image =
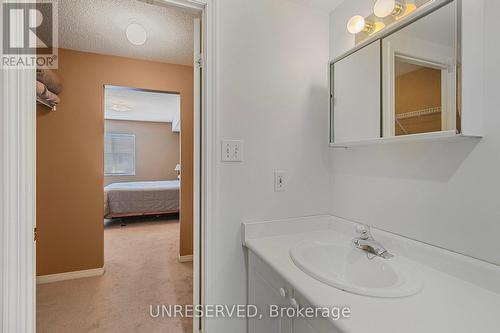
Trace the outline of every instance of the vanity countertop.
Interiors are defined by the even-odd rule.
[[[416,295],[399,298],[381,298],[357,295],[329,286],[311,277],[298,268],[292,261],[289,255],[290,248],[296,244],[305,240],[324,241],[344,239],[348,243],[356,236],[354,229],[356,224],[332,217],[321,216],[308,218],[243,224],[243,242],[246,247],[269,265],[309,301],[313,306],[350,306],[352,317],[332,322],[341,332],[402,332],[409,333],[436,332],[465,333],[476,332],[487,333],[500,331],[500,267],[394,235],[372,229],[375,239],[381,240],[394,255],[406,254],[416,249],[422,252],[405,258],[414,262],[414,267],[420,274],[424,285],[422,290]],[[429,263],[424,261],[429,257]]]

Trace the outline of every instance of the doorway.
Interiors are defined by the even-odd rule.
[[[9,119],[2,140],[4,152],[1,166],[4,178],[11,181],[4,182],[1,199],[2,211],[2,238],[4,242],[4,257],[11,260],[0,262],[3,273],[2,283],[0,287],[5,309],[17,309],[10,311],[3,311],[2,320],[5,328],[10,331],[22,331],[31,332],[35,330],[35,253],[36,231],[35,185],[36,177],[35,162],[36,137],[35,100],[34,86],[36,81],[35,69],[22,70],[1,71],[1,77],[4,88],[2,92],[3,100],[3,119]],[[195,163],[194,196],[201,199],[195,200],[194,227],[194,272],[193,286],[195,291],[193,302],[195,306],[212,298],[212,294],[201,288],[201,285],[210,285],[214,277],[211,264],[204,264],[205,258],[209,259],[214,237],[211,227],[201,228],[200,220],[208,227],[214,218],[215,197],[213,195],[215,189],[214,176],[216,161],[214,153],[217,147],[215,139],[215,59],[215,11],[212,1],[196,0],[160,0],[160,4],[172,4],[202,16],[203,31],[202,36],[204,49],[201,64],[195,72],[202,94],[194,99],[202,113],[195,112]],[[193,331],[199,332],[199,322],[195,317]],[[8,241],[15,238],[16,242]]]
[[[194,85],[195,63],[185,71],[188,75],[191,81],[187,86],[192,90],[190,94],[181,89],[167,87],[163,88],[151,83],[151,79],[155,73],[160,81],[169,83],[173,76],[170,72],[173,66],[166,69],[158,69],[159,65],[157,61],[143,68],[137,64],[150,61],[146,59],[127,58],[122,55],[111,55],[95,53],[90,50],[61,49],[59,55],[59,73],[65,86],[63,92],[59,95],[61,100],[55,112],[50,112],[39,105],[39,132],[38,145],[47,150],[57,151],[58,156],[54,156],[49,162],[45,154],[40,155],[38,166],[49,171],[51,176],[66,174],[67,170],[72,170],[75,179],[67,183],[75,184],[74,190],[56,191],[63,194],[68,198],[82,189],[91,189],[85,197],[93,200],[92,207],[102,206],[103,200],[99,200],[96,184],[102,176],[96,172],[96,168],[100,163],[102,172],[105,159],[104,143],[99,147],[93,143],[92,137],[97,138],[98,133],[104,126],[102,117],[99,123],[95,121],[95,106],[97,102],[102,103],[105,98],[102,88],[103,84],[117,86],[144,87],[149,90],[180,91],[181,105],[191,104],[191,117],[195,119],[194,110],[195,99],[194,90],[201,85]],[[103,269],[99,272],[95,270],[95,276],[86,278],[96,280],[103,279],[97,273],[110,276],[110,267],[106,267],[106,259],[101,265],[102,251],[106,256],[106,251],[98,249],[102,243],[99,239],[94,243],[86,241],[98,233],[97,217],[103,213],[88,207],[85,201],[80,201],[79,205],[83,208],[81,216],[87,214],[80,222],[78,215],[73,214],[70,219],[66,219],[66,226],[61,218],[61,229],[78,226],[77,236],[70,240],[65,237],[60,237],[65,233],[57,232],[61,240],[55,243],[60,245],[64,240],[71,243],[60,252],[66,253],[73,266],[69,272],[66,268],[42,273],[44,278],[51,275],[79,272],[85,271],[87,275],[95,267]],[[50,203],[42,200],[38,206],[39,213],[38,224],[39,239],[38,237],[39,258],[46,258],[47,250],[44,246],[48,244],[45,238],[49,233],[49,226],[44,222],[48,220],[54,221],[61,216],[70,216],[70,214],[61,214],[52,216],[47,207],[51,208]],[[138,149],[137,134],[132,135],[125,133],[110,133],[117,134],[110,141],[117,141],[116,146],[122,146],[128,143],[130,147],[116,154],[126,158],[127,149]],[[54,182],[47,182],[43,172],[38,175],[40,193],[46,193],[44,186],[50,186],[53,190],[57,187]],[[138,171],[133,168],[139,166],[129,163],[125,169],[119,170],[125,178]],[[191,265],[182,253],[180,244],[176,253],[176,262],[187,261],[184,265]],[[177,159],[174,168],[168,167],[170,172],[177,172],[177,164],[181,164],[180,176],[187,174],[182,168],[187,164]],[[79,264],[74,255],[77,251],[81,253],[82,260],[87,262],[83,265]],[[67,168],[74,163],[82,165],[82,173],[75,168]],[[188,210],[193,212],[198,204],[193,202]],[[49,132],[52,136],[50,140],[46,140],[43,136]],[[65,131],[49,130],[55,125],[54,129],[66,127]],[[103,129],[100,136],[103,143],[106,137]],[[123,105],[117,105],[118,112],[123,112]],[[83,240],[88,246],[84,248],[78,243]],[[102,57],[110,57],[109,61],[100,62]],[[54,262],[59,263],[59,256],[53,256]],[[89,224],[96,228],[89,232]],[[195,242],[191,236],[190,242],[192,247]],[[104,77],[108,71],[113,73],[108,77]],[[131,239],[120,242],[126,245]],[[120,62],[117,70],[113,64]],[[101,87],[101,92],[97,94],[97,87]],[[67,154],[67,150],[73,151],[73,155]],[[50,200],[50,196],[38,196]],[[143,269],[142,275],[149,276]],[[43,266],[43,260],[36,263]],[[88,82],[97,78],[97,82]],[[64,123],[57,124],[60,119]],[[67,275],[60,279],[66,280]],[[93,79],[87,79],[86,74]],[[181,128],[184,123],[181,118]],[[102,157],[89,157],[98,155]],[[44,214],[50,215],[48,219]],[[88,119],[91,114],[92,120]],[[84,280],[80,278],[79,283]]]

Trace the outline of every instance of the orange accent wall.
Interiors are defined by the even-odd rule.
[[[181,157],[183,181],[181,192],[181,255],[192,254],[192,198],[193,67],[176,65],[60,49],[58,74],[62,82],[64,91],[60,94],[61,102],[56,112],[46,112],[43,106],[37,106],[37,228],[38,232],[37,247],[37,276],[102,267],[104,262],[103,215],[103,187],[104,183],[103,164],[104,119],[103,112],[104,93],[103,86],[107,84],[157,90],[181,92]]]
[[[135,175],[131,176],[118,176],[116,175],[104,177],[104,185],[119,182],[145,181],[168,180],[177,180],[177,174],[174,169],[180,161],[179,153],[180,147],[179,132],[172,132],[172,123],[132,121],[116,120],[105,120],[105,133],[135,134],[135,140],[136,157],[135,162]]]

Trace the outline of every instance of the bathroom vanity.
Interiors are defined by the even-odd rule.
[[[315,216],[311,217],[243,224],[243,244],[247,251],[248,303],[258,306],[263,318],[248,318],[248,333],[329,333],[402,332],[406,333],[441,332],[460,333],[481,332],[500,332],[500,266],[377,229],[369,233],[356,223],[334,216]],[[478,140],[483,134],[484,30],[482,25],[483,9],[476,1],[448,0],[417,0],[401,2],[376,1],[393,4],[385,16],[376,8],[379,15],[354,15],[346,26],[351,36],[335,28],[332,44],[339,43],[343,53],[337,52],[330,63],[330,148],[346,148],[361,145],[427,140]],[[270,317],[268,311],[270,305],[286,308],[322,307],[350,309],[350,315],[344,318],[287,316]],[[341,9],[339,16],[355,14],[351,6]],[[350,202],[351,207],[347,211],[369,209]],[[448,248],[464,253],[469,253],[460,245]],[[343,177],[345,185],[354,178]],[[456,232],[452,225],[445,232]],[[353,191],[350,195],[354,200],[357,193]],[[358,11],[366,14],[366,6]],[[339,193],[335,199],[343,200]]]
[[[356,232],[357,224],[332,216],[311,217],[243,224],[244,245],[248,251],[248,304],[257,305],[264,318],[248,319],[249,333],[269,333],[398,332],[412,333],[437,332],[469,333],[474,332],[497,332],[499,323],[498,314],[500,303],[500,270],[497,266],[372,228],[373,237],[385,247],[394,257],[388,258],[367,256],[366,252],[353,246],[353,240],[360,236]],[[291,318],[285,317],[268,318],[266,310],[271,304],[286,307],[350,307],[350,317],[337,320],[331,318]],[[299,263],[293,250],[306,253]]]
[[[307,333],[334,332],[339,332],[326,318],[295,318],[286,316],[275,318],[268,318],[269,305],[278,305],[282,307],[312,306],[298,289],[294,288],[286,279],[281,277],[274,269],[253,252],[249,250],[248,273],[248,287],[249,303],[258,306],[260,311],[263,315],[263,319],[253,319],[249,321],[248,333],[253,333],[274,332],[279,333],[302,332]]]

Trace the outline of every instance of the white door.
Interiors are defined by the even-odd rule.
[[[301,318],[299,319],[294,319],[293,324],[293,333],[323,333],[316,330],[307,319]]]
[[[292,333],[292,319],[285,316],[277,316],[276,317],[270,315],[270,306],[274,305],[286,307],[290,307],[289,296],[293,291],[289,288],[284,280],[250,251],[248,266],[248,304],[257,306],[263,318],[249,318],[248,323],[248,333]]]
[[[255,271],[251,273],[252,277],[249,283],[249,304],[256,305],[263,315],[263,319],[249,319],[249,333],[292,333],[291,324],[292,320],[285,317],[272,318],[268,316],[268,310],[270,305],[276,305],[289,306],[289,304],[285,302],[279,290],[277,290],[261,275]]]
[[[342,333],[336,326],[331,323],[329,319],[321,317],[322,316],[307,318],[298,316],[293,319],[293,333]],[[316,308],[307,301],[305,297],[300,294],[297,290],[294,290],[294,294],[293,296],[296,303],[300,308]]]

